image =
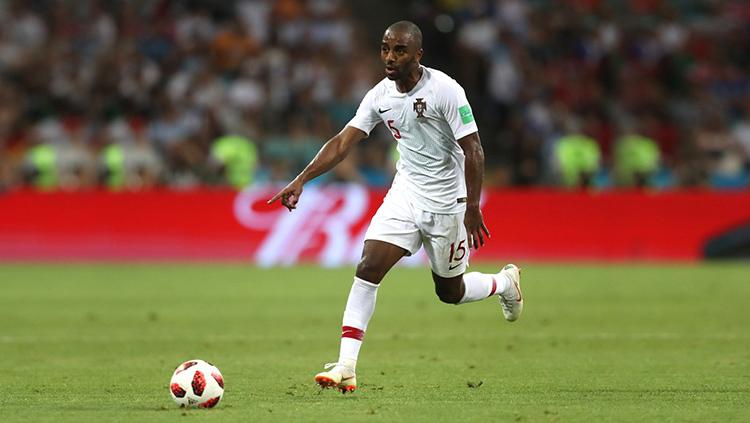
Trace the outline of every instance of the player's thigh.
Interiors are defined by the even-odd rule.
[[[377,240],[398,246],[407,251],[406,255],[411,255],[417,252],[421,246],[422,240],[415,210],[404,193],[391,190],[373,217],[365,234],[365,240]]]
[[[374,216],[365,235],[365,244],[362,257],[357,269],[357,276],[373,283],[379,283],[382,278],[398,260],[405,255],[415,254],[421,246],[421,234],[414,217],[413,209],[408,201],[398,193],[393,194],[389,192],[383,203]]]
[[[469,258],[469,250],[467,244],[467,235],[463,221],[464,213],[450,214],[436,214],[423,212],[422,224],[420,225],[425,251],[430,261],[432,272],[441,278],[452,279],[463,274],[468,266]]]

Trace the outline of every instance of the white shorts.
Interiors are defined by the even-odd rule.
[[[432,271],[442,277],[454,277],[464,273],[468,265],[469,253],[466,230],[464,224],[464,212],[453,214],[440,214],[419,210],[412,205],[404,191],[391,189],[386,196],[382,204],[374,216],[365,235],[365,240],[378,240],[390,243],[405,249],[409,255],[415,254],[423,244],[430,261]]]

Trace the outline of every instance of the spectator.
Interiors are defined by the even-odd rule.
[[[265,143],[264,154],[266,158],[273,160],[283,160],[289,163],[290,176],[297,173],[303,169],[316,154],[323,142],[322,138],[316,136],[307,119],[300,116],[290,118],[289,122],[289,126],[285,132],[269,137]]]
[[[709,179],[710,184],[718,188],[731,188],[746,187],[748,183],[748,177],[745,167],[746,160],[745,153],[737,139],[735,139],[725,124],[722,115],[714,110],[707,113],[701,125],[695,133],[695,144],[699,153],[704,172]]]
[[[243,23],[237,19],[232,19],[228,24],[224,30],[220,31],[213,41],[213,51],[214,63],[217,69],[225,74],[231,74],[239,71],[241,65],[246,58],[258,54],[260,50],[260,46],[256,40],[252,37]]]
[[[28,150],[24,164],[24,169],[25,179],[28,184],[40,190],[49,190],[56,189],[58,185],[57,152],[53,145],[46,144],[38,144]]]
[[[738,142],[744,157],[745,167],[746,171],[750,170],[750,99],[746,99],[738,112],[738,117],[732,128],[732,135]]]
[[[601,164],[601,154],[599,146],[595,140],[577,131],[575,123],[569,123],[568,128],[568,134],[558,139],[556,143],[555,152],[555,161],[561,177],[562,185],[569,188],[588,188],[593,186],[594,182],[594,178]]]
[[[199,118],[186,110],[181,110],[169,100],[163,100],[158,117],[150,123],[147,134],[165,160],[169,169],[183,177],[183,181],[190,183],[194,178],[191,174],[203,161],[203,156],[198,145],[194,141],[193,136],[197,133],[200,123]]]
[[[654,140],[643,135],[637,131],[628,131],[619,138],[616,143],[614,155],[616,182],[618,186],[627,187],[636,187],[641,188],[652,185],[652,179],[658,170],[660,162],[660,153],[657,144]]]
[[[107,129],[105,136],[108,140],[108,145],[103,148],[99,159],[104,183],[110,190],[126,190],[135,191],[151,189],[159,183],[163,170],[163,164],[155,149],[146,137],[142,130],[135,130],[131,124],[121,119],[112,122]]]
[[[241,136],[233,135],[226,135],[214,140],[211,150],[211,159],[217,166],[217,173],[221,175],[222,182],[226,183],[238,190],[246,187],[252,184],[254,179],[254,174],[258,164],[258,155],[256,145],[249,139]]]

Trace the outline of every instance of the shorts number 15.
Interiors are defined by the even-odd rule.
[[[454,261],[459,262],[463,259],[466,253],[466,249],[464,246],[465,240],[461,240],[458,244],[458,246],[454,245],[457,243],[451,243],[450,248],[450,252],[449,263]]]

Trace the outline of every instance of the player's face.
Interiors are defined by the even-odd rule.
[[[385,66],[385,72],[388,79],[393,80],[401,80],[419,66],[419,61],[422,55],[422,50],[418,48],[412,38],[409,34],[388,30],[383,36],[380,53],[381,59]]]

